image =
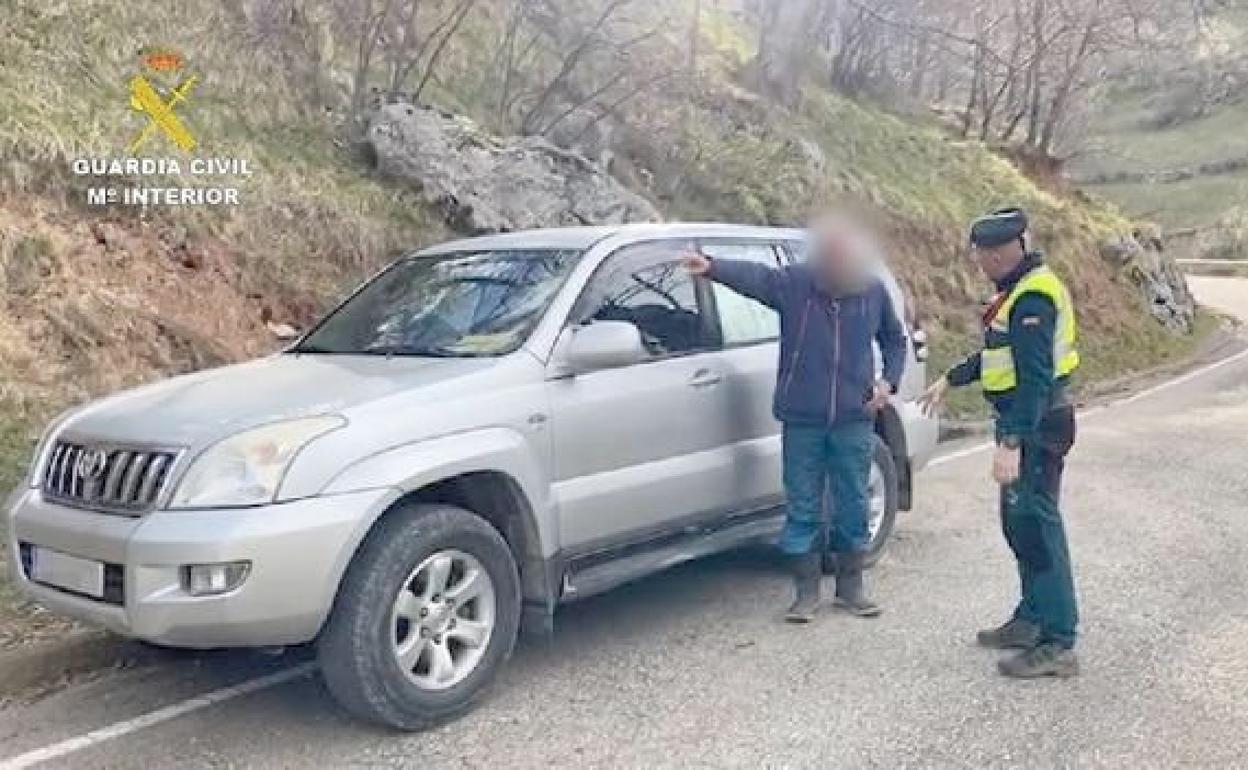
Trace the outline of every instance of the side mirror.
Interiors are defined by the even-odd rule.
[[[566,348],[565,359],[572,371],[578,373],[630,365],[644,360],[647,354],[639,329],[634,324],[624,321],[595,321],[586,325],[573,328]]]

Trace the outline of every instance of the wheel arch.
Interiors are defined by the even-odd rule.
[[[532,505],[518,482],[506,472],[498,470],[478,470],[464,473],[435,481],[402,496],[382,516],[397,506],[410,502],[447,504],[465,509],[483,518],[501,534],[511,550],[519,571],[526,615],[538,607],[547,608],[552,614],[557,596],[557,586],[551,577],[548,561],[542,552],[542,539]]]
[[[439,503],[463,508],[481,517],[500,533],[513,553],[520,575],[523,601],[522,618],[526,630],[549,630],[557,597],[557,579],[552,576],[546,551],[555,542],[544,494],[550,488],[524,437],[505,429],[488,429],[423,441],[382,452],[349,466],[327,486],[326,493],[341,492],[359,486],[375,488],[385,486],[395,491],[392,499],[360,524],[337,569],[335,593],[367,535],[390,514],[409,503]]]

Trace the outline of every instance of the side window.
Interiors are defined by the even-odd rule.
[[[713,284],[713,291],[718,312],[724,346],[730,346],[764,342],[778,339],[780,331],[779,316],[774,310],[754,300],[739,294],[720,284]],[[771,245],[763,243],[738,244],[707,242],[702,245],[702,251],[710,257],[751,261],[760,263],[772,268],[778,267],[777,257]]]
[[[807,262],[808,258],[808,243],[804,240],[795,239],[785,241],[782,246],[782,250],[785,252],[789,262],[794,264]]]
[[[656,358],[684,354],[708,349],[714,346],[709,324],[702,310],[698,283],[681,267],[679,259],[686,242],[654,242],[626,247],[610,257],[593,277],[574,314],[576,321],[613,320],[628,321],[638,327],[648,351]]]

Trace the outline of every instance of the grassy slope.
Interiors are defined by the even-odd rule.
[[[1248,157],[1248,102],[1222,107],[1201,118],[1159,130],[1148,128],[1146,121],[1152,112],[1139,93],[1126,92],[1114,96],[1112,109],[1105,109],[1096,124],[1092,141],[1097,151],[1081,165],[1080,173],[1093,174],[1160,171],[1193,167],[1225,159]],[[1152,219],[1171,229],[1212,225],[1229,209],[1236,206],[1248,206],[1248,169],[1232,173],[1206,176],[1175,182],[1133,182],[1093,185],[1091,190],[1118,204],[1131,215]]]
[[[235,346],[230,340],[190,340],[216,348],[209,361],[251,354],[268,339],[259,317],[263,306],[283,320],[305,321],[322,303],[398,249],[437,239],[445,232],[413,193],[377,183],[334,139],[334,127],[324,116],[307,114],[286,88],[275,66],[230,33],[226,4],[203,2],[152,5],[105,0],[82,0],[73,3],[18,0],[0,18],[0,192],[0,300],[9,305],[0,320],[0,401],[8,417],[0,431],[5,447],[26,445],[29,431],[13,415],[40,422],[61,402],[150,377],[170,366],[142,325],[153,310],[144,290],[158,297],[174,282],[209,284],[223,302],[253,300],[254,307],[239,310],[235,331],[249,343]],[[69,173],[72,158],[122,156],[145,120],[128,107],[127,80],[137,69],[137,49],[151,41],[167,44],[186,52],[202,81],[180,112],[201,142],[196,155],[247,158],[256,170],[249,178],[203,179],[202,184],[239,184],[243,203],[236,209],[172,208],[139,216],[135,210],[88,211],[83,203],[87,181]],[[128,302],[112,303],[109,331],[134,327],[138,354],[127,356],[122,377],[102,377],[97,367],[75,366],[74,355],[124,341],[113,334],[72,344],[73,321],[104,303],[99,287],[118,266],[103,259],[84,223],[110,222],[126,237],[120,253],[149,264]],[[211,325],[219,308],[182,305],[168,309],[188,331]],[[48,280],[63,272],[71,279],[81,264],[95,264],[101,273],[53,288]],[[174,267],[186,250],[211,263],[197,275]],[[151,156],[178,156],[176,150],[157,138],[142,151]],[[12,463],[0,462],[0,481],[12,478]],[[186,176],[169,183],[195,182]]]
[[[1120,83],[1111,85],[1107,98],[1090,123],[1089,153],[1076,164],[1079,174],[1162,171],[1194,167],[1205,163],[1248,157],[1248,99],[1218,106],[1202,117],[1157,130],[1151,125],[1158,108],[1173,96],[1165,86],[1147,88]],[[1248,208],[1248,169],[1230,173],[1165,183],[1128,182],[1093,186],[1093,191],[1116,203],[1133,216],[1149,218],[1171,229],[1212,226],[1232,207]],[[1248,37],[1248,11],[1229,8],[1220,13],[1211,30],[1213,37],[1232,50],[1241,50]],[[1178,84],[1167,87],[1172,90],[1187,88]]]
[[[1032,214],[1036,239],[1071,285],[1081,312],[1084,381],[1096,381],[1139,370],[1193,349],[1194,338],[1170,336],[1144,313],[1137,290],[1098,257],[1102,240],[1131,231],[1132,224],[1111,206],[1049,194],[981,143],[956,141],[938,126],[903,118],[817,88],[809,88],[799,115],[782,117],[776,126],[718,136],[698,121],[698,112],[682,128],[710,136],[705,175],[710,180],[678,205],[681,216],[741,216],[743,211],[759,221],[799,221],[812,200],[846,199],[869,207],[888,237],[891,256],[935,333],[932,369],[937,371],[976,346],[979,303],[991,293],[987,284],[966,258],[965,227],[972,218],[995,207],[1021,204]],[[752,50],[741,30],[728,23],[716,27],[708,48],[720,61],[710,72],[737,72]],[[808,156],[793,150],[788,140],[794,132],[816,142],[824,157],[824,170],[813,179]],[[983,415],[982,399],[970,390],[959,393],[951,405],[956,416]]]

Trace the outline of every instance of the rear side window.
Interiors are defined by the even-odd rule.
[[[712,286],[724,346],[728,347],[772,341],[779,337],[780,329],[779,316],[774,310],[754,300],[737,293],[723,285],[717,283]],[[701,245],[702,251],[712,258],[730,259],[756,262],[773,269],[779,266],[776,253],[771,245],[764,243],[722,243],[708,242]]]
[[[688,241],[660,241],[625,247],[611,257],[592,278],[574,314],[577,321],[613,320],[630,322],[640,330],[643,341],[652,357],[661,358],[702,351],[714,347],[710,324],[705,314],[702,287],[682,268],[679,258]]]

